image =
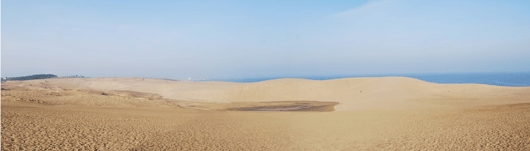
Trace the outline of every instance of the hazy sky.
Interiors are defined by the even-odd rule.
[[[471,1],[382,0],[378,1],[210,1],[143,1],[72,0],[58,1],[4,0],[0,3],[2,8],[1,67],[2,77],[6,77],[43,73],[62,75],[81,75],[93,77],[147,77],[180,79],[195,78],[212,78],[282,76],[335,75],[383,74],[462,72],[530,72],[530,0],[510,1],[487,1],[483,0]]]

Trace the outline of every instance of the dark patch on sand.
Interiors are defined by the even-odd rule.
[[[237,111],[298,111],[319,112],[325,112],[334,111],[334,106],[340,103],[336,102],[329,102],[307,101],[274,101],[272,102],[261,102],[254,104],[250,104],[244,107],[229,108],[226,110]]]

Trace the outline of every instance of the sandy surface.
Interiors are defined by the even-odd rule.
[[[53,79],[2,83],[2,105],[1,109],[2,133],[2,150],[70,150],[74,149],[91,150],[498,150],[530,150],[530,87],[504,87],[474,84],[436,84],[410,78],[388,77],[384,78],[355,78],[319,81],[296,79],[283,79],[251,83],[211,82],[185,82],[135,78]]]

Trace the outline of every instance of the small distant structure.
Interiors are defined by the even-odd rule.
[[[188,81],[191,81],[192,80],[190,76],[188,79]]]
[[[81,75],[71,75],[69,76],[63,76],[63,78],[88,78],[90,77],[86,77]]]

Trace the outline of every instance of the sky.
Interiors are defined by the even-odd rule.
[[[344,1],[277,1],[273,0],[263,1],[152,1],[118,0],[114,1],[96,0],[73,1],[69,0],[2,0],[1,5],[1,77],[10,77],[46,73],[62,76],[71,75],[82,75],[92,77],[133,77],[178,79],[227,78],[244,78],[274,76],[311,76],[379,74],[444,73],[475,72],[530,72],[530,0],[490,1],[486,0],[446,1],[406,0]]]

